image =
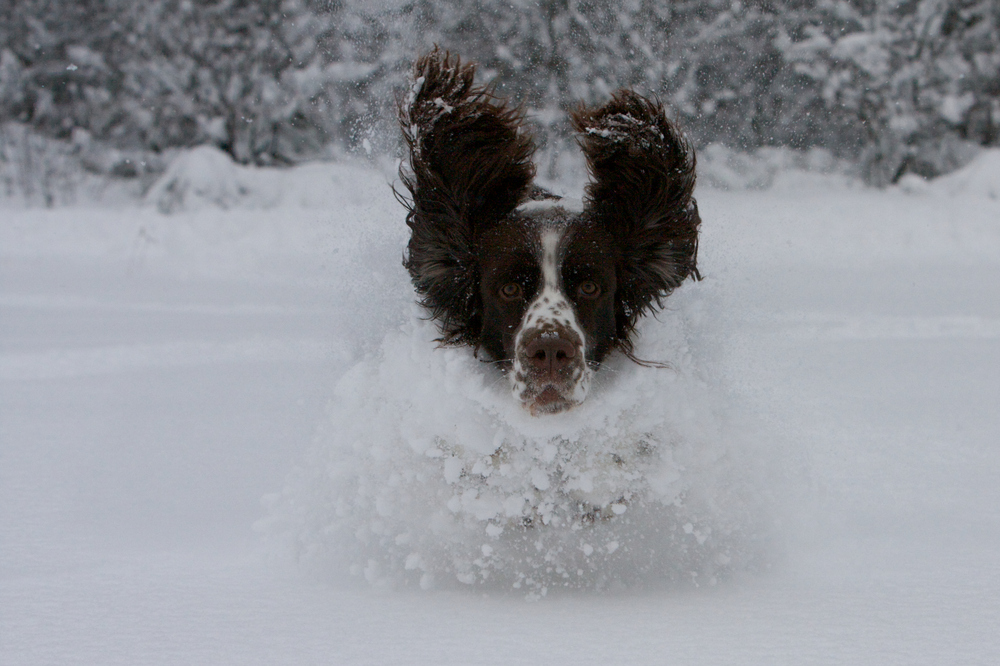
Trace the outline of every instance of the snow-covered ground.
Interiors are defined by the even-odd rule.
[[[503,383],[462,351],[434,349],[399,262],[407,231],[385,173],[359,164],[312,166],[284,172],[241,170],[204,155],[170,172],[141,207],[0,210],[0,664],[490,664],[564,663],[793,664],[1000,664],[1000,177],[997,153],[986,153],[969,167],[934,184],[911,180],[881,193],[798,171],[776,176],[769,191],[700,190],[702,283],[687,283],[643,329],[643,350],[673,367],[657,371],[614,360],[585,406],[555,429],[613,435],[641,421],[644,433],[675,440],[672,474],[684,494],[637,517],[631,526],[673,532],[655,544],[644,575],[628,578],[625,544],[643,536],[602,523],[573,532],[555,525],[530,529],[597,545],[554,557],[557,564],[583,563],[572,587],[514,585],[520,573],[510,561],[493,563],[491,581],[459,582],[490,568],[461,562],[464,547],[503,553],[504,535],[453,531],[448,545],[423,528],[437,498],[466,525],[497,524],[495,512],[444,500],[451,488],[471,489],[460,453],[437,452],[437,430],[456,441],[492,426],[549,436],[496,403]],[[372,483],[419,468],[429,476],[386,497],[336,510],[336,494],[358,478]],[[360,538],[377,522],[418,535],[382,544]]]

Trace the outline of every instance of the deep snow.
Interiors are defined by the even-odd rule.
[[[701,190],[703,283],[686,283],[658,318],[644,322],[641,352],[672,364],[669,372],[613,361],[581,411],[558,422],[529,420],[504,402],[503,380],[461,350],[436,350],[431,327],[419,321],[400,258],[406,230],[383,171],[357,164],[314,166],[284,173],[215,166],[226,191],[155,188],[143,208],[0,209],[0,652],[1,663],[538,663],[995,663],[1000,657],[1000,491],[995,481],[1000,471],[1000,206],[995,152],[935,184],[911,181],[881,193],[799,171],[780,174],[767,191]],[[517,565],[535,541],[518,543],[503,501],[530,492],[541,498],[564,451],[544,449],[553,434],[591,448],[604,438],[628,448],[651,433],[659,444],[655,472],[644,466],[622,485],[619,469],[562,461],[595,484],[573,488],[633,521],[572,528],[572,520],[537,528],[556,564],[530,585]],[[529,467],[493,487],[493,506],[463,499],[498,429],[522,443],[512,457]],[[336,494],[361,479],[393,493],[335,505]],[[624,556],[625,546],[662,529],[642,568]],[[612,509],[621,488],[648,495],[647,511]],[[421,483],[376,483],[409,472],[426,475]],[[423,528],[438,514],[454,522],[444,533]],[[390,524],[389,539],[361,538]]]

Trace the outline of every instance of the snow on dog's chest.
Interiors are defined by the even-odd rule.
[[[704,424],[692,428],[692,421],[710,418],[693,383],[676,370],[643,368],[622,360],[611,362],[584,408],[544,417],[532,417],[513,401],[501,372],[476,360],[467,349],[438,348],[433,325],[414,317],[408,328],[387,335],[378,354],[361,361],[341,378],[310,464],[284,492],[284,511],[293,506],[296,540],[312,558],[331,559],[376,583],[418,583],[423,586],[454,581],[526,589],[531,595],[555,585],[594,588],[644,575],[652,563],[676,572],[708,564],[714,576],[720,562],[733,560],[732,547],[708,511],[687,499],[700,474],[715,475],[725,447],[707,437]]]

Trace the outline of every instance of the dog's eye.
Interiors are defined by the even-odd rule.
[[[592,299],[597,298],[601,293],[601,288],[597,283],[588,280],[581,283],[578,288],[578,292],[582,297]]]
[[[521,296],[521,285],[515,282],[504,285],[501,289],[500,292],[501,297],[506,300],[511,301],[518,300]]]

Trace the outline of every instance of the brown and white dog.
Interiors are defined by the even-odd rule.
[[[661,301],[688,276],[699,278],[696,263],[700,219],[694,198],[695,162],[693,150],[666,117],[662,105],[623,88],[597,109],[581,106],[570,115],[591,174],[582,211],[534,184],[533,139],[523,128],[523,113],[495,96],[491,88],[474,86],[475,66],[436,49],[416,61],[409,96],[400,104],[399,119],[409,151],[409,166],[400,177],[413,198],[406,203],[411,237],[404,262],[423,304],[440,325],[443,344],[468,344],[505,366],[515,398],[534,414],[560,412],[584,401],[594,371],[613,348],[633,358],[630,338],[639,316],[663,306]]]

